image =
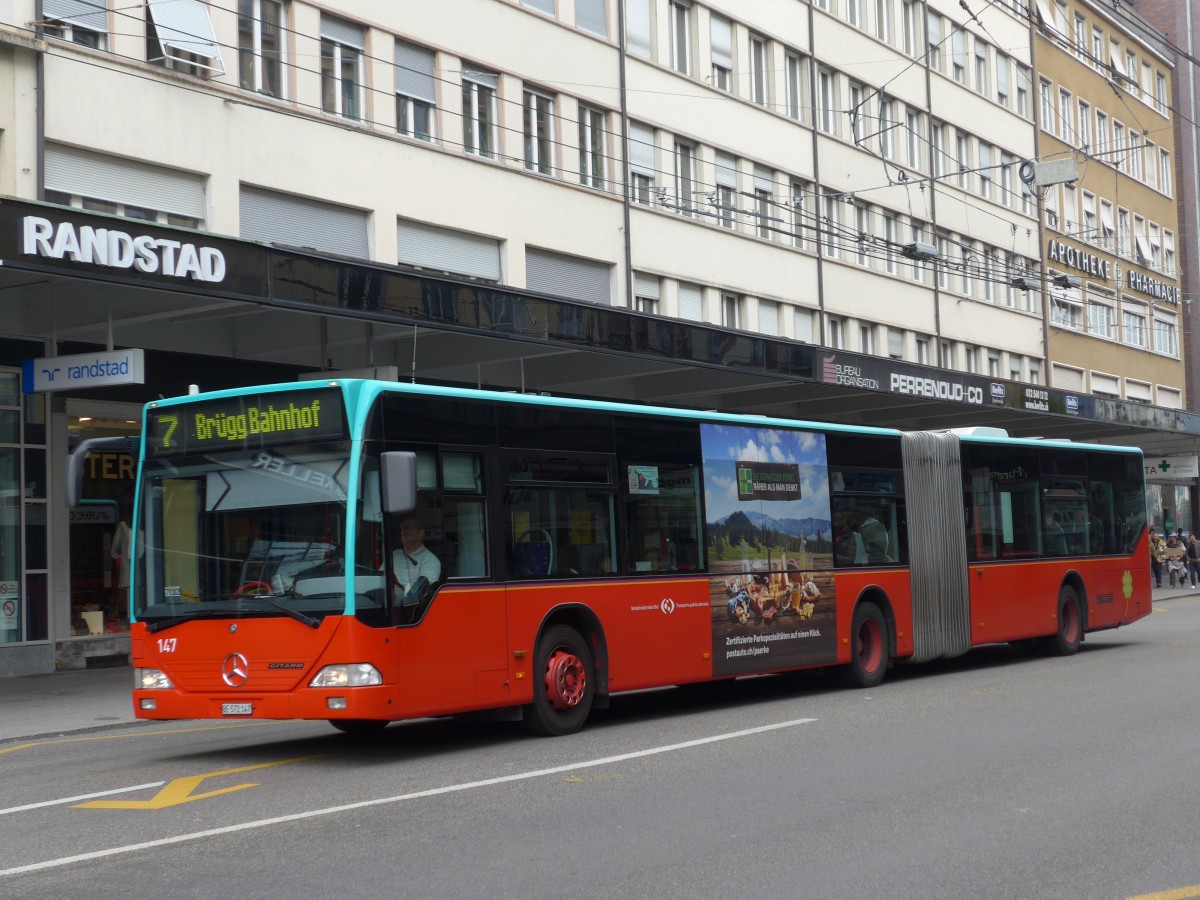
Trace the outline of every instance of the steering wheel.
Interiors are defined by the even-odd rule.
[[[262,581],[251,581],[245,583],[236,590],[233,594],[234,597],[246,595],[263,594],[273,594],[273,588],[269,583]]]

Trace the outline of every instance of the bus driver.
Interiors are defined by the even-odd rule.
[[[419,578],[424,577],[431,586],[441,578],[441,562],[423,543],[425,532],[414,515],[403,518],[401,525],[401,538],[402,546],[393,553],[393,570],[395,586],[397,595],[403,598],[403,604],[416,604],[419,598],[413,589],[417,584]]]

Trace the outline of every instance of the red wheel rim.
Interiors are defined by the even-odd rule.
[[[578,706],[586,694],[587,678],[584,664],[578,656],[568,650],[561,648],[552,653],[548,659],[545,674],[546,695],[552,707],[557,710],[565,710]]]
[[[1062,628],[1063,638],[1069,643],[1074,643],[1078,638],[1081,625],[1080,618],[1077,607],[1073,604],[1068,602],[1063,604],[1061,612]]]
[[[872,618],[866,618],[861,624],[857,636],[857,653],[859,664],[864,671],[869,673],[876,671],[881,663],[883,652],[881,630],[877,621]]]

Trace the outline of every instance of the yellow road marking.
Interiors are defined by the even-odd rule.
[[[254,782],[219,789],[201,794],[191,794],[206,779],[305,761],[317,758],[326,754],[313,755],[223,770],[200,775],[189,776],[172,780],[162,787],[154,797],[145,801],[111,800],[93,801],[77,805],[73,808],[132,809],[161,809],[257,786]]]
[[[165,735],[183,734],[228,729],[271,726],[289,724],[299,720],[268,720],[270,721],[250,722],[183,729],[139,732],[134,734],[120,734],[73,738],[64,738],[31,742],[0,749],[0,755],[37,747],[52,745],[160,736]]]
[[[1128,898],[1128,900],[1190,900],[1194,898],[1200,897],[1200,885],[1193,885],[1193,886],[1175,889],[1166,891],[1143,894]]]

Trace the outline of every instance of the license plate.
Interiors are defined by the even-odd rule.
[[[251,703],[221,703],[221,714],[232,716],[245,716],[252,715],[253,709]]]

